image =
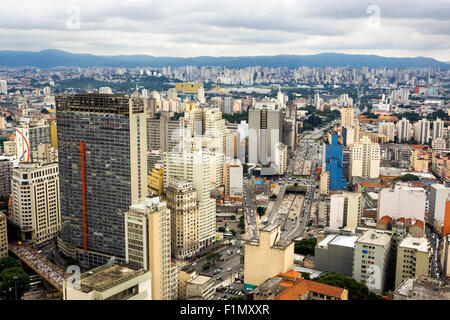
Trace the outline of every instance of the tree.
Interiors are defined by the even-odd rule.
[[[2,259],[0,259],[0,272],[1,272],[5,269],[19,266],[19,260],[13,257],[6,257]]]
[[[218,229],[218,231],[223,233],[224,232],[226,231],[226,228],[222,226],[219,226]]]
[[[230,231],[234,237],[236,235],[236,231],[233,229],[230,230]]]
[[[205,271],[209,269],[211,265],[209,262],[206,262],[202,267],[202,271]]]
[[[264,207],[258,207],[257,210],[257,212],[260,217],[264,215],[266,211],[266,208]]]
[[[212,261],[212,265],[215,265],[218,260],[219,260],[221,256],[219,253],[213,252],[215,253],[210,253],[207,257],[208,262],[211,261]]]
[[[294,252],[298,254],[307,255],[309,254],[314,255],[315,247],[317,244],[317,239],[315,238],[305,238],[296,243],[294,247]]]
[[[362,283],[359,283],[355,280],[351,278],[341,274],[333,273],[326,273],[315,279],[313,281],[345,289],[347,289],[349,293],[349,300],[383,300],[383,298],[375,294],[369,290],[367,286]]]
[[[240,229],[244,230],[245,228],[245,223],[244,216],[242,215],[239,220],[239,224],[238,225]]]
[[[30,279],[24,270],[18,267],[13,267],[4,269],[0,274],[0,297],[5,300],[14,300],[17,298],[19,300],[22,296],[30,287]]]
[[[410,173],[406,174],[399,178],[402,182],[415,181],[419,181],[420,179],[419,177],[413,174],[408,174]]]
[[[245,163],[243,165],[243,173],[244,175],[248,173],[248,165],[249,164]]]

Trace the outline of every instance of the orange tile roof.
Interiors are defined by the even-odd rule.
[[[424,228],[424,224],[423,221],[422,221],[418,219],[417,219],[414,225],[412,226],[415,226],[419,227],[423,229]]]
[[[287,288],[292,286],[294,283],[293,281],[281,281],[280,284],[280,286],[285,287]]]
[[[384,224],[386,224],[390,222],[392,222],[392,218],[391,217],[386,215],[387,216],[384,216],[378,221]]]
[[[368,188],[382,188],[382,185],[380,183],[372,182],[361,182],[360,185],[361,187]]]
[[[286,289],[275,297],[275,300],[298,300],[299,297],[309,292],[314,292],[328,296],[339,298],[342,298],[345,289],[340,288],[308,280],[303,279],[299,279],[294,282],[292,286]]]
[[[397,218],[397,222],[401,222],[404,223],[405,222],[405,218],[403,217],[402,217],[398,219]]]
[[[284,273],[280,273],[275,277],[288,277],[296,279],[300,276],[301,276],[301,273],[298,272],[292,269],[288,270],[288,271]]]

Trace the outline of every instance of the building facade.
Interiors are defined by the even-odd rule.
[[[59,161],[61,185],[60,189],[61,197],[62,232],[59,244],[61,249],[85,266],[96,266],[105,263],[112,257],[125,258],[125,234],[124,215],[128,210],[130,205],[147,197],[147,143],[146,102],[144,98],[115,95],[80,94],[56,96],[56,105]]]
[[[58,163],[41,165],[36,163],[22,163],[19,167],[14,169],[11,182],[12,196],[12,209],[13,214],[12,219],[13,223],[20,228],[22,240],[27,243],[34,246],[56,238],[59,234],[61,230],[60,190],[60,181]]]

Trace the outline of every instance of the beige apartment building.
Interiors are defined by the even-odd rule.
[[[329,193],[329,176],[330,178],[329,172],[328,172],[325,171],[321,173],[320,178],[320,194],[324,195],[328,195]]]
[[[186,300],[192,299],[199,300],[213,300],[215,292],[215,281],[212,277],[201,275],[199,275],[192,279],[186,282]]]
[[[22,240],[30,245],[36,245],[56,238],[61,230],[60,195],[59,192],[59,171],[58,164],[54,163],[42,165],[35,163],[21,163],[19,167],[13,170],[11,185],[12,199],[12,222],[20,228]]]
[[[167,205],[171,212],[171,239],[172,255],[177,259],[182,259],[194,255],[199,249],[198,226],[198,216],[197,195],[192,183],[178,180],[174,178],[169,180],[169,184],[166,190]]]
[[[3,147],[3,151],[5,154],[6,155],[16,155],[16,151],[17,147],[16,146],[16,142],[14,141],[5,141]]]
[[[8,246],[7,227],[7,220],[6,215],[2,212],[0,212],[0,259],[1,259],[8,256]]]
[[[175,179],[192,183],[197,194],[198,208],[198,227],[199,247],[202,248],[212,244],[216,233],[216,207],[215,200],[210,197],[211,188],[211,153],[204,151],[192,140],[181,153],[165,153],[164,172],[164,185],[168,187],[170,179]]]
[[[186,300],[186,294],[187,282],[196,278],[197,277],[197,273],[193,268],[189,266],[186,266],[178,271],[178,300]]]
[[[290,241],[285,241],[280,239],[281,235],[281,227],[278,225],[270,224],[261,230],[259,240],[250,240],[246,241],[244,249],[245,250],[244,259],[244,290],[250,290],[261,284],[268,279],[273,277],[280,273],[286,272],[293,267],[294,261],[294,243]]]
[[[418,238],[409,236],[403,239],[398,247],[397,258],[395,284],[395,290],[406,280],[410,278],[416,278],[420,276],[429,276],[430,270],[430,266],[432,262],[432,250],[426,237]]]
[[[379,177],[380,159],[380,148],[378,143],[374,143],[367,137],[362,137],[359,142],[354,144],[350,149],[351,154],[350,157],[350,177],[361,177],[365,179],[376,179]]]
[[[355,123],[354,122],[354,109],[351,107],[347,108],[345,108],[341,109],[341,126],[344,127],[353,127]]]
[[[358,282],[364,283],[371,291],[377,294],[381,294],[385,290],[387,283],[388,272],[390,257],[390,251],[392,243],[392,237],[389,233],[373,230],[367,230],[360,236],[358,238],[355,243],[353,265],[352,277]]]
[[[227,160],[224,166],[224,172],[225,196],[243,196],[243,167],[239,159],[228,159]]]
[[[170,212],[165,201],[160,201],[159,197],[153,198],[146,198],[144,202],[130,206],[129,210],[125,215],[125,225],[126,261],[134,266],[143,268],[151,271],[152,279],[151,284],[152,300],[172,300],[177,299],[178,294],[177,289],[177,267],[171,262],[171,243]]]

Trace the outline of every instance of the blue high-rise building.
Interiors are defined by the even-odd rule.
[[[331,144],[326,145],[326,153],[325,157],[326,165],[326,171],[329,172],[329,190],[341,190],[345,189],[347,185],[347,181],[343,179],[343,168],[342,164],[343,160],[343,146],[338,144],[338,135],[332,135],[331,140]]]

